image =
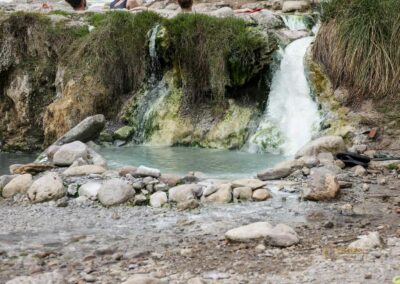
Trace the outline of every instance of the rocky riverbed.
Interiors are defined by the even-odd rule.
[[[1,200],[0,213],[2,217],[0,257],[2,264],[0,272],[0,281],[5,282],[18,276],[26,275],[35,283],[121,283],[136,274],[144,274],[153,278],[153,282],[128,282],[136,283],[193,283],[388,283],[399,273],[400,239],[398,205],[398,177],[386,176],[388,185],[371,184],[369,191],[363,191],[361,182],[356,182],[352,188],[344,189],[339,200],[327,203],[299,201],[296,194],[289,194],[285,199],[278,194],[266,202],[217,205],[209,205],[188,211],[179,211],[175,209],[157,209],[146,207],[132,207],[124,205],[107,209],[96,203],[79,203],[72,200],[66,203],[19,204],[10,200]],[[239,226],[260,221],[267,221],[273,224],[284,222],[294,228],[301,242],[289,248],[278,248],[266,245],[261,240],[244,243],[229,243],[224,236],[226,231]],[[347,248],[358,236],[377,230],[383,240],[383,246],[365,250]],[[39,277],[46,277],[50,282],[38,281]],[[8,283],[30,283],[13,281]]]
[[[0,238],[0,281],[7,283],[256,283],[389,283],[399,273],[400,239],[399,215],[400,211],[398,161],[371,161],[368,168],[360,166],[348,167],[331,153],[345,149],[344,139],[334,136],[320,137],[298,151],[295,160],[283,162],[258,174],[259,179],[220,180],[208,178],[200,173],[191,173],[184,177],[169,175],[145,166],[127,166],[114,170],[107,169],[107,161],[97,154],[93,142],[84,143],[75,140],[78,136],[84,141],[89,138],[85,133],[93,128],[87,122],[70,131],[41,155],[36,163],[10,166],[13,175],[1,177],[2,198],[0,204],[2,223]]]

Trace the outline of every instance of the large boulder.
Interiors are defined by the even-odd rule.
[[[295,155],[296,159],[303,157],[310,156],[316,156],[320,153],[325,152],[329,152],[335,154],[342,151],[346,151],[346,146],[342,137],[338,136],[325,136],[316,139],[310,142],[297,151]]]
[[[83,166],[79,166],[71,167],[64,171],[63,174],[65,176],[80,176],[92,174],[101,174],[105,172],[107,170],[106,169],[100,166],[94,165],[81,165]]]
[[[29,188],[32,184],[32,175],[30,174],[25,174],[14,177],[10,182],[9,182],[5,185],[2,191],[2,196],[5,198],[9,198],[13,196],[18,193],[22,193],[22,194],[26,193]]]
[[[305,164],[304,160],[300,159],[296,160],[291,160],[282,162],[274,166],[273,168],[269,168],[265,170],[258,173],[257,176],[260,180],[274,180],[284,178],[288,176],[294,171],[298,169],[301,169]]]
[[[87,145],[79,141],[74,141],[74,142],[62,145],[53,156],[53,163],[58,166],[68,166],[72,165],[74,161],[80,158],[87,159],[88,155],[88,149]]]
[[[283,12],[297,12],[295,11],[303,12],[308,10],[311,8],[309,0],[295,0],[287,1],[287,0],[283,2],[282,11]]]
[[[150,197],[150,204],[152,207],[159,208],[161,207],[168,202],[168,198],[166,193],[162,191],[160,191],[153,193]]]
[[[182,177],[178,176],[179,175],[169,174],[162,174],[159,179],[162,182],[172,187],[177,185],[178,184],[182,182]]]
[[[279,224],[274,227],[267,222],[257,222],[251,224],[232,229],[225,233],[225,238],[230,241],[239,242],[249,242],[258,240],[263,239],[266,244],[274,246],[283,247],[287,247],[298,243],[299,239],[297,233],[290,227],[284,224]]]
[[[203,198],[203,202],[214,203],[222,204],[224,203],[228,203],[232,201],[232,188],[231,184],[221,184],[216,186],[217,189],[216,192],[209,195],[208,196]]]
[[[181,185],[170,188],[168,192],[169,198],[169,200],[178,203],[183,202],[197,198],[196,197],[196,193],[200,188],[201,190],[201,186],[194,184],[183,184],[185,185]]]
[[[81,121],[81,122],[71,129],[56,141],[55,144],[60,145],[68,143],[75,141],[87,142],[96,138],[103,129],[105,125],[105,118],[103,114],[99,114],[92,116],[88,117]]]
[[[107,181],[102,185],[98,192],[98,198],[101,203],[106,206],[110,206],[117,205],[123,203],[129,199],[134,196],[135,193],[132,186],[126,182],[119,179],[115,178]]]
[[[33,202],[42,202],[46,201],[59,199],[65,195],[65,191],[62,178],[56,173],[50,172],[36,180],[28,190],[28,195],[29,199]]]
[[[340,186],[335,174],[330,168],[324,167],[319,168],[314,168],[311,172],[307,185],[303,190],[303,198],[307,200],[319,201],[332,199],[336,197],[340,191]]]

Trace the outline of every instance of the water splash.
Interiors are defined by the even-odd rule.
[[[293,31],[302,30],[308,30],[308,28],[306,22],[306,16],[302,15],[281,15],[281,17],[284,23],[287,28]]]
[[[288,156],[292,155],[305,144],[311,140],[313,134],[318,128],[320,118],[317,105],[312,99],[310,95],[310,89],[304,73],[304,56],[308,47],[313,40],[313,37],[307,37],[294,41],[285,48],[280,66],[273,77],[267,106],[260,124],[256,132],[250,139],[250,145],[249,150],[253,152],[258,151],[278,151]]]

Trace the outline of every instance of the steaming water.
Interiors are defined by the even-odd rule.
[[[131,147],[113,148],[104,148],[99,151],[108,161],[109,167],[116,167],[124,165],[132,165],[136,166],[143,165],[158,168],[165,173],[173,173],[182,175],[186,174],[190,171],[200,171],[211,177],[227,178],[248,177],[254,176],[258,171],[274,165],[284,159],[282,156],[265,153],[259,154],[253,154],[245,152],[224,150],[218,150],[187,147],[161,147],[139,146],[129,146]]]
[[[250,139],[250,152],[265,151],[277,151],[282,153],[287,156],[294,155],[297,150],[310,141],[314,132],[317,128],[320,121],[317,105],[312,99],[310,95],[310,90],[304,72],[304,56],[308,47],[313,40],[313,37],[306,37],[297,40],[288,45],[282,53],[282,59],[279,68],[274,75],[272,81],[271,90],[269,94],[268,103],[264,116],[256,132]]]

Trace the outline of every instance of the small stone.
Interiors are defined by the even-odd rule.
[[[120,284],[161,284],[161,282],[159,279],[143,274],[136,274],[128,279],[128,280]]]
[[[364,183],[362,187],[364,192],[369,191],[370,187],[368,184]]]
[[[159,180],[165,184],[166,184],[171,187],[173,187],[182,182],[182,178],[179,176],[171,174],[162,174],[159,179]]]
[[[200,278],[198,277],[194,277],[196,278],[192,278],[188,280],[187,284],[206,284],[206,282]]]
[[[190,200],[179,202],[177,204],[177,209],[180,210],[189,210],[197,208],[201,205],[200,204],[197,200],[193,199],[190,199]]]
[[[334,227],[334,223],[330,221],[328,221],[324,223],[324,228],[330,229]]]
[[[168,187],[167,185],[163,183],[158,183],[160,184],[155,184],[154,186],[154,190],[158,192],[159,191],[168,191]]]
[[[350,216],[354,215],[353,206],[352,204],[348,203],[343,205],[340,208],[340,212],[341,214],[346,216]]]
[[[111,247],[103,247],[99,248],[95,250],[95,254],[100,256],[107,255],[111,255],[115,253],[115,249]]]
[[[150,196],[150,204],[152,207],[159,208],[163,206],[164,204],[168,202],[168,198],[166,193],[161,191],[155,193]]]
[[[358,165],[354,167],[353,166],[352,170],[355,174],[356,175],[361,177],[366,175],[367,173],[366,169],[363,166],[359,165]]]
[[[145,205],[147,202],[147,198],[145,194],[137,194],[136,196],[135,194],[134,201],[134,205]]]
[[[232,188],[241,187],[249,187],[253,190],[260,188],[266,185],[266,182],[261,181],[258,179],[239,179],[241,180],[236,180],[232,182]]]
[[[255,249],[256,251],[261,252],[265,251],[266,250],[266,246],[264,244],[260,244],[256,246]]]
[[[387,183],[387,182],[386,178],[382,178],[378,179],[378,184],[381,185],[386,185]]]
[[[236,187],[235,189],[234,187],[233,194],[234,198],[240,200],[252,200],[253,191],[252,190],[250,187]]]
[[[143,166],[139,166],[136,171],[136,175],[141,176],[147,177],[148,176],[157,178],[160,177],[161,174],[159,169],[151,168]]]
[[[53,163],[58,166],[68,166],[72,165],[74,161],[80,158],[82,158],[86,159],[88,155],[88,149],[87,145],[79,141],[74,141],[74,142],[62,145],[54,155],[53,159]]]
[[[79,189],[79,196],[85,196],[90,199],[92,200],[96,200],[97,198],[98,193],[102,185],[102,184],[98,182],[91,181],[82,185]]]
[[[272,197],[268,190],[262,188],[254,191],[252,197],[255,201],[264,201]]]
[[[123,167],[122,167],[117,170],[119,174],[121,177],[125,177],[128,173],[129,174],[133,176],[136,174],[137,168],[138,167],[130,166],[125,166]]]
[[[127,141],[125,140],[127,140],[134,134],[135,130],[133,127],[129,126],[124,126],[115,131],[113,135],[114,139],[119,140]]]
[[[310,169],[307,167],[303,167],[302,172],[304,176],[308,176],[310,173]]]
[[[359,239],[353,242],[349,245],[349,248],[354,248],[364,250],[368,250],[382,246],[382,241],[378,232],[371,232],[367,234],[369,235],[363,235],[358,237]]]
[[[364,279],[372,279],[372,274],[368,273],[364,275]]]
[[[335,165],[341,169],[344,169],[346,167],[345,163],[341,160],[335,160]]]
[[[188,248],[184,249],[181,249],[180,251],[180,255],[185,256],[190,256],[192,253],[192,249]]]
[[[81,166],[71,167],[64,171],[63,174],[65,176],[79,176],[95,174],[103,174],[106,170],[106,169],[100,166],[94,165],[83,165]]]
[[[124,181],[119,179],[110,179],[103,184],[100,188],[98,192],[98,198],[101,203],[106,206],[111,206],[120,204],[126,201],[130,198],[134,196],[135,193],[131,185]]]
[[[231,184],[219,184],[221,185],[216,185],[217,189],[218,190],[214,193],[206,197],[203,197],[202,200],[203,202],[220,204],[227,203],[231,202],[232,198],[232,189]]]

